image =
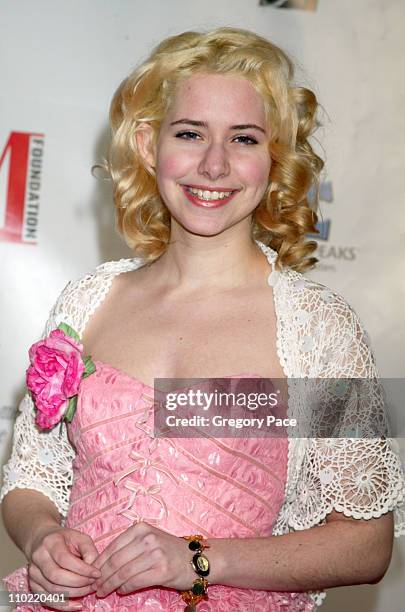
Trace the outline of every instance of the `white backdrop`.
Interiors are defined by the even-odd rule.
[[[371,337],[381,374],[386,377],[404,377],[403,334],[404,284],[400,271],[404,252],[404,216],[400,205],[405,193],[403,136],[405,131],[403,64],[405,3],[401,0],[378,2],[374,0],[319,0],[316,13],[259,6],[258,0],[155,0],[147,4],[142,0],[72,0],[68,2],[49,0],[0,0],[0,219],[1,313],[0,464],[8,457],[15,407],[23,392],[28,347],[39,337],[50,306],[69,279],[78,277],[102,261],[132,255],[113,231],[113,214],[109,184],[96,182],[89,168],[105,154],[108,140],[107,114],[111,95],[123,77],[164,37],[188,29],[228,25],[253,29],[286,49],[306,70],[300,79],[315,90],[327,114],[317,137],[328,155],[323,189],[322,218],[330,233],[319,241],[320,266],[311,276],[341,292],[357,310]],[[379,585],[331,590],[323,609],[336,612],[342,609],[393,612],[401,609],[405,590],[400,575],[405,566],[405,543],[396,543],[390,572]],[[23,214],[23,235],[35,244],[12,241],[8,229],[17,227],[18,209],[10,207],[9,191],[21,183],[21,175],[9,181],[9,172],[23,159],[28,172],[27,193],[14,196],[30,203]],[[25,560],[0,526],[0,577],[20,565]]]

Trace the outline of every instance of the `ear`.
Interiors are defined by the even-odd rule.
[[[137,128],[135,134],[136,144],[140,156],[147,170],[154,174],[154,170],[156,165],[156,157],[154,137],[154,130],[150,124],[144,123]]]

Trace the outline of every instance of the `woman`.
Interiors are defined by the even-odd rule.
[[[15,428],[13,454],[5,470],[3,518],[10,535],[26,555],[29,564],[4,579],[10,590],[69,594],[71,603],[47,602],[54,609],[180,610],[197,605],[197,610],[313,610],[327,587],[378,582],[387,570],[392,550],[393,512],[404,498],[404,483],[399,460],[388,440],[367,436],[353,441],[343,433],[360,418],[365,432],[384,419],[378,393],[352,406],[339,424],[339,437],[239,438],[153,438],[153,378],[253,377],[289,380],[289,413],[299,418],[305,416],[305,398],[290,382],[293,378],[376,378],[374,361],[358,318],[341,297],[300,274],[314,264],[314,244],[305,241],[305,233],[314,231],[315,216],[305,197],[323,166],[307,140],[314,128],[317,102],[311,91],[292,85],[292,63],[281,50],[259,36],[243,30],[221,28],[204,34],[189,32],[164,40],[145,63],[124,81],[113,98],[111,113],[113,136],[109,168],[112,177],[119,229],[139,258],[104,264],[93,273],[65,288],[46,323],[45,338],[63,322],[76,331],[85,356],[92,355],[96,371],[81,381],[76,412],[70,423],[40,431],[34,424],[35,410],[30,396],[25,396]],[[331,406],[330,388],[321,386],[321,409]]]

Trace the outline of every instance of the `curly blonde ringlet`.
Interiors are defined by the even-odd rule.
[[[264,101],[267,124],[270,130],[270,152],[273,163],[270,172],[268,189],[252,215],[251,237],[260,240],[278,252],[278,266],[288,266],[301,272],[309,268],[318,260],[310,255],[316,248],[316,243],[305,239],[306,232],[316,233],[316,206],[310,206],[306,195],[312,186],[318,194],[319,176],[324,161],[314,152],[309,140],[317,125],[316,114],[318,105],[315,95],[308,89],[293,85],[294,68],[291,60],[281,49],[264,38],[247,30],[223,27],[205,33],[187,32],[167,38],[154,49],[149,58],[123,81],[113,97],[110,112],[112,138],[107,168],[112,178],[118,229],[130,247],[148,262],[155,261],[166,249],[170,239],[170,214],[159,193],[153,168],[145,166],[137,148],[135,133],[146,123],[153,127],[154,143],[156,143],[162,121],[172,101],[179,83],[191,75],[213,73],[247,78],[261,95]]]

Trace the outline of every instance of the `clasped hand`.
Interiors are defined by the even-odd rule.
[[[126,594],[145,587],[164,586],[180,590],[189,589],[196,576],[189,562],[189,553],[186,541],[143,522],[133,525],[117,537],[99,554],[90,536],[73,529],[59,527],[48,530],[45,536],[39,535],[34,543],[29,559],[28,572],[30,591],[36,593],[54,593],[65,592],[69,598],[69,602],[49,605],[54,609],[71,611],[79,608],[83,597],[95,592],[102,598],[114,591],[120,594]]]
[[[129,528],[112,541],[92,564],[96,568],[101,570],[101,576],[95,583],[98,597],[104,597],[114,591],[120,594],[126,594],[142,588],[160,585],[180,590],[189,589],[196,576],[189,562],[189,554],[186,541],[150,525],[144,522],[139,522]]]

